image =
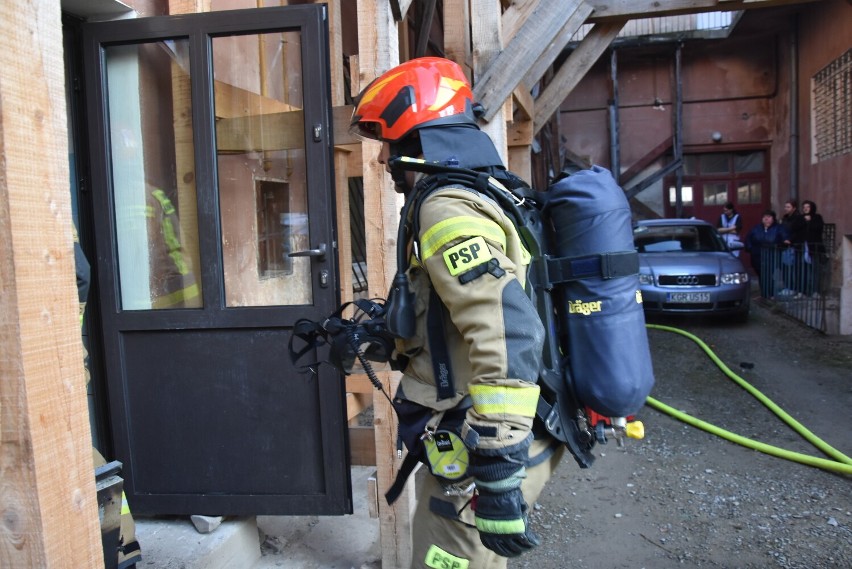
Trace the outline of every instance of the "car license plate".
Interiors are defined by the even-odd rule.
[[[710,297],[710,293],[686,292],[679,292],[677,293],[667,293],[667,302],[672,303],[709,303],[711,299]]]

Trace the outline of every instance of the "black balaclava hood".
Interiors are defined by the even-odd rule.
[[[445,125],[434,127],[425,127],[418,129],[423,156],[425,160],[468,169],[485,169],[491,167],[506,169],[490,137],[474,125]]]

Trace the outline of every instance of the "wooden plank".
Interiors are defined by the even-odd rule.
[[[521,84],[512,93],[513,100],[516,104],[519,115],[517,118],[523,120],[531,120],[534,116],[534,101],[531,94],[526,86]],[[507,144],[512,145],[511,140]]]
[[[530,88],[534,86],[544,75],[551,66],[575,33],[584,23],[593,10],[586,2],[581,2],[573,12],[555,38],[523,76],[522,84]]]
[[[0,6],[0,144],[0,276],[0,464],[0,568],[75,568],[104,567],[85,382],[74,263],[61,12],[59,3],[52,0],[32,0],[24,4],[4,1]]]
[[[369,380],[366,374],[353,374],[345,377],[346,391],[354,393],[371,393],[376,389]]]
[[[283,113],[296,110],[296,108],[279,100],[261,95],[220,81],[214,81],[215,115],[217,119],[226,119],[238,117],[264,116],[277,113]]]
[[[590,23],[610,22],[656,16],[672,15],[718,11],[731,11],[810,3],[820,0],[667,0],[663,2],[656,0],[586,0],[594,10],[588,21]]]
[[[346,393],[347,417],[347,421],[352,421],[366,409],[370,407],[372,403],[372,399],[371,394],[366,394]]]
[[[537,133],[559,107],[566,97],[586,74],[612,42],[626,22],[621,22],[597,24],[563,64],[543,93],[536,100],[536,114],[534,122],[534,132]]]
[[[368,513],[370,518],[378,518],[379,514],[378,499],[379,501],[377,482],[377,476],[375,471],[367,480],[367,489]]]
[[[473,46],[474,94],[475,100],[480,101],[477,89],[482,78],[500,53],[503,45],[502,36],[501,8],[498,0],[471,0],[470,12],[471,37]],[[511,119],[511,101],[508,97],[510,90],[501,101],[494,103],[492,118],[498,111],[505,114],[498,120],[489,120],[481,127],[491,138],[504,164],[508,164],[506,124],[507,116]]]
[[[503,37],[505,42],[510,42],[515,36],[527,19],[539,5],[542,0],[515,0],[506,8],[501,17],[502,29]]]
[[[501,107],[521,81],[521,73],[506,72],[509,70],[525,70],[530,68],[541,56],[559,34],[582,0],[569,0],[565,2],[554,2],[540,3],[524,22],[521,28],[505,48],[498,55],[488,62],[487,68],[478,79],[474,89],[475,98],[485,109],[484,119],[489,121],[500,111]]]
[[[340,0],[314,0],[315,3],[326,3],[328,7],[329,27],[329,46],[331,89],[331,102],[333,107],[343,106],[345,102],[345,89],[342,28],[342,17]]]
[[[524,121],[516,121],[507,129],[508,139],[508,143],[510,148],[522,146],[528,146],[532,144],[533,136],[533,124],[531,120]]]
[[[471,80],[471,71],[472,67],[471,50],[470,11],[468,0],[444,0],[443,7],[444,41],[445,56],[462,66],[469,80]]]
[[[347,178],[358,177],[362,176],[362,157],[359,143],[355,144],[335,146],[341,150],[348,151],[347,157],[347,161],[344,167],[345,169],[345,174]]]
[[[217,145],[220,152],[244,153],[250,151],[304,149],[304,123],[302,109],[293,111],[222,119],[216,121]],[[353,105],[333,107],[333,133],[335,146],[361,142],[349,133],[349,129],[353,108]]]
[[[372,297],[386,297],[395,269],[395,247],[401,196],[394,192],[391,177],[377,160],[381,147],[378,143],[366,142],[361,144],[365,203],[364,210],[368,213],[365,229],[369,287],[368,294]],[[358,0],[357,10],[358,24],[359,69],[358,84],[363,85],[399,63],[398,31],[387,0]],[[379,518],[382,567],[410,567],[412,550],[411,535],[411,516],[414,506],[413,484],[409,483],[402,495],[392,506],[379,501]],[[396,456],[396,418],[387,399],[376,391],[373,398],[374,408],[374,454],[377,471],[378,493],[382,496],[392,484],[401,463]],[[400,380],[399,372],[384,372],[377,374],[387,393],[393,394]]]
[[[369,426],[349,426],[350,453],[350,458],[352,466],[376,466],[376,445],[374,428]]]
[[[340,266],[339,285],[340,302],[348,302],[353,300],[353,284],[350,210],[349,193],[347,167],[350,152],[334,147],[334,161],[336,213],[338,267]]]
[[[524,146],[519,146],[509,147],[508,152],[509,161],[507,167],[530,185],[532,182],[532,163],[529,145]]]

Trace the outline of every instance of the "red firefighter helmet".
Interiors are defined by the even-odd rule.
[[[451,124],[476,124],[473,109],[473,96],[471,88],[460,66],[451,60],[434,57],[424,57],[408,61],[393,68],[371,82],[358,96],[349,131],[357,137],[390,142],[398,141],[415,130],[423,127]]]

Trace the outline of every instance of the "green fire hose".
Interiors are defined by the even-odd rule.
[[[820,458],[795,452],[749,439],[696,418],[675,409],[651,397],[647,397],[646,404],[684,422],[730,441],[763,453],[838,473],[852,475],[852,459],[823,441],[768,398],[725,365],[701,339],[690,333],[680,329],[662,325],[646,324],[647,328],[677,333],[690,339],[699,345],[726,375],[756,398],[799,434],[831,459]]]

